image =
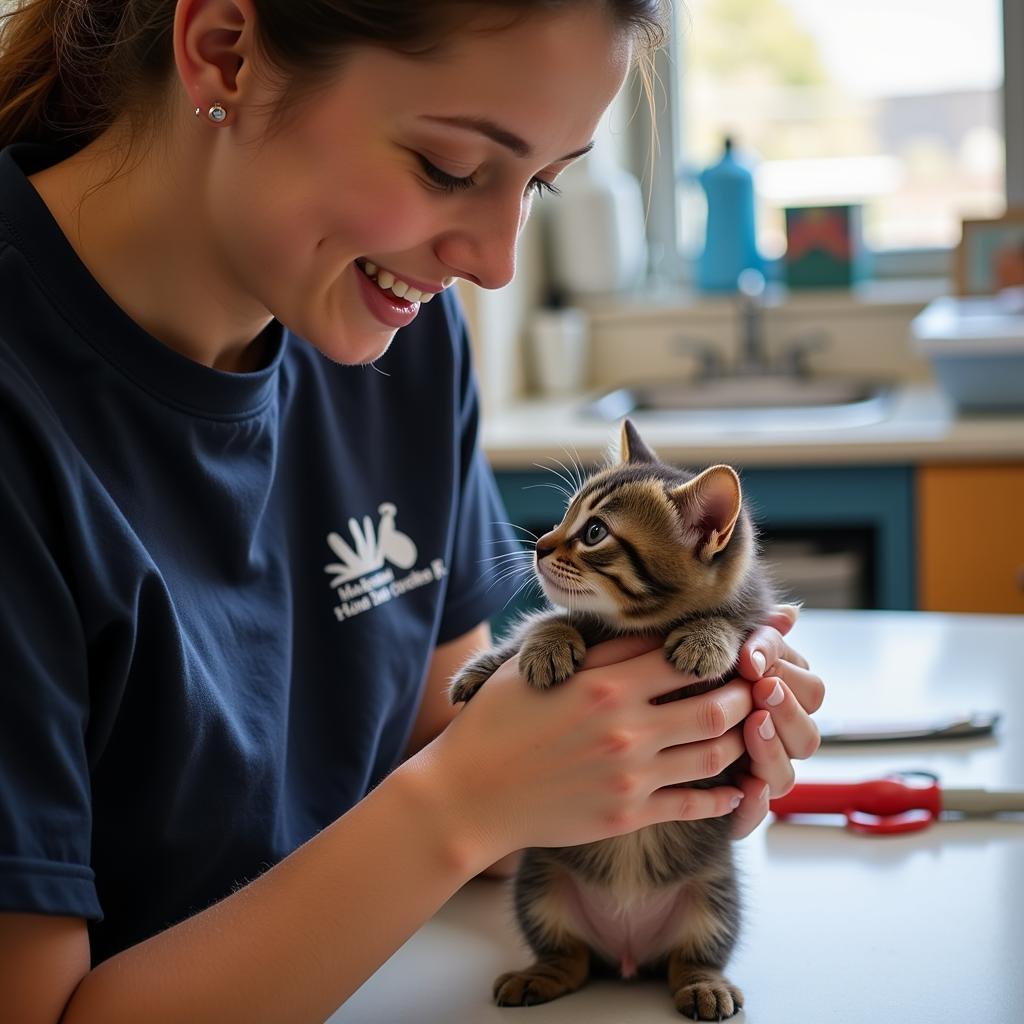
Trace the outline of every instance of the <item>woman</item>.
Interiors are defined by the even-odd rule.
[[[479,572],[503,517],[477,443],[477,404],[464,329],[450,287],[459,278],[493,289],[512,278],[516,237],[533,201],[589,144],[599,116],[658,30],[656,2],[366,2],[267,0],[138,0],[81,4],[38,0],[9,14],[0,59],[0,141],[0,257],[0,541],[6,576],[0,594],[0,844],[0,991],[10,1020],[41,1021],[323,1020],[466,880],[523,846],[580,843],[663,820],[735,813],[737,835],[748,833],[792,780],[791,760],[814,750],[821,683],[782,638],[796,614],[783,608],[743,648],[741,679],[701,699],[654,707],[648,700],[679,685],[653,641],[625,640],[593,651],[575,683],[541,697],[522,684],[511,662],[457,718],[446,704],[445,681],[468,654],[489,642],[486,620],[504,600]],[[746,746],[755,773],[735,789],[669,789],[737,758]],[[629,797],[608,783],[626,770],[645,782]],[[638,740],[613,759],[603,749],[625,728]]]

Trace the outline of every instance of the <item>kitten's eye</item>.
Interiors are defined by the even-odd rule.
[[[596,545],[609,535],[607,528],[601,520],[596,518],[589,521],[584,529],[583,536],[584,543],[590,546]]]

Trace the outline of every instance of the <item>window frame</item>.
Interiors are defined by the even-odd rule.
[[[693,272],[692,261],[678,250],[677,229],[680,195],[676,172],[683,161],[685,126],[676,114],[680,104],[678,64],[681,60],[677,19],[674,7],[669,9],[669,43],[655,55],[655,108],[653,122],[643,102],[638,108],[642,113],[635,123],[632,169],[640,177],[648,191],[647,235],[652,255],[652,274],[661,281],[690,284]],[[1002,102],[1007,206],[1024,206],[1024,59],[1024,0],[1002,0],[1004,71]],[[924,248],[872,252],[872,277],[884,279],[944,277],[949,273],[951,248]]]

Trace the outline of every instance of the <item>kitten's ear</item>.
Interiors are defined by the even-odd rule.
[[[692,480],[668,492],[677,505],[688,530],[692,532],[691,540],[700,559],[707,563],[728,545],[739,517],[742,499],[739,479],[735,471],[727,465],[716,465],[705,470]]]
[[[644,442],[632,422],[628,418],[623,421],[620,437],[620,444],[619,449],[620,463],[650,463],[659,461],[655,453]]]

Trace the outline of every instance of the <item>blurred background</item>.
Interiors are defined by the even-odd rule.
[[[563,503],[542,467],[577,462],[583,472],[598,464],[627,414],[665,460],[693,468],[723,460],[738,467],[763,532],[765,549],[789,595],[812,606],[1024,612],[1024,250],[1024,0],[690,0],[676,6],[670,44],[657,58],[652,110],[639,75],[629,81],[599,130],[596,150],[560,177],[561,195],[540,200],[522,236],[518,278],[497,294],[463,290],[475,340],[485,411],[484,441],[514,522],[540,533],[560,518]]]
[[[717,156],[724,135],[736,135],[755,160],[761,252],[771,258],[781,257],[787,244],[780,209],[800,202],[865,203],[864,240],[873,252],[895,257],[901,253],[949,250],[958,243],[962,218],[999,216],[1006,208],[1005,142],[1003,118],[1003,12],[1001,0],[863,0],[853,5],[821,0],[690,0],[677,28],[677,86],[675,106],[679,159],[703,166]],[[680,205],[679,238],[684,252],[695,254],[703,240],[700,211]]]

